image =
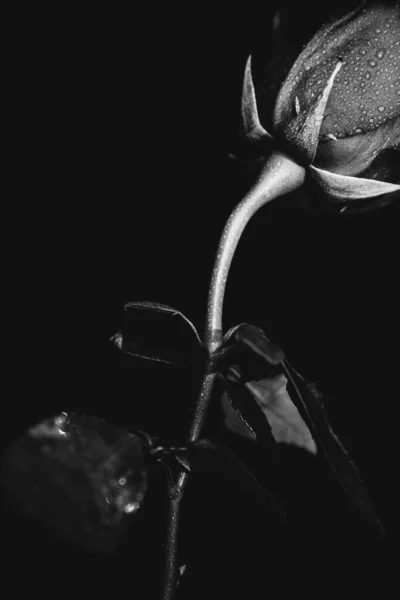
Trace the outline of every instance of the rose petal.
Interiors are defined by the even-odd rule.
[[[390,120],[376,130],[335,140],[320,141],[313,166],[343,175],[354,176],[362,175],[362,171],[365,171],[373,162],[379,152],[386,148],[393,147],[400,142],[400,115]]]

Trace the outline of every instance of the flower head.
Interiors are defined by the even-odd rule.
[[[273,140],[306,167],[308,172],[329,197],[337,201],[364,199],[400,191],[400,87],[400,9],[398,4],[363,3],[358,8],[321,28],[303,49],[289,71],[278,92],[271,120],[271,135],[260,123],[250,57],[245,70],[242,105],[243,129],[247,141]],[[399,153],[398,167],[386,168],[382,156],[388,157],[388,152]]]

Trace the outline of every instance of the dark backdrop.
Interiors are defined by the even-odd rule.
[[[17,227],[12,243],[18,263],[12,270],[11,300],[17,306],[13,388],[7,393],[4,439],[8,440],[33,420],[58,410],[78,409],[178,436],[186,424],[185,387],[175,374],[119,368],[119,353],[107,340],[123,325],[123,306],[126,301],[148,299],[176,306],[203,331],[209,280],[219,236],[228,215],[250,184],[247,172],[226,157],[235,144],[239,120],[241,81],[246,58],[255,45],[262,47],[265,31],[276,7],[274,3],[249,2],[224,7],[189,4],[185,7],[151,5],[56,9],[45,13],[17,14],[10,56],[13,72],[12,97],[13,155],[17,190],[13,202]],[[376,212],[353,217],[309,215],[286,200],[261,210],[247,227],[234,260],[226,296],[225,327],[245,321],[259,325],[285,349],[293,365],[325,392],[332,420],[350,448],[383,521],[390,531],[397,503],[393,482],[396,445],[395,409],[398,393],[398,206],[393,205]],[[304,2],[287,8],[294,42],[300,43],[306,29],[318,24],[326,7],[314,11],[314,3]]]

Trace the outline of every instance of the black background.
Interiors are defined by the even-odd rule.
[[[118,351],[107,341],[123,324],[123,304],[131,300],[153,300],[176,306],[203,331],[209,280],[219,237],[229,213],[250,186],[248,175],[226,156],[234,146],[239,122],[241,83],[245,60],[255,44],[261,47],[275,9],[274,3],[249,2],[225,7],[199,4],[74,8],[22,11],[11,20],[12,40],[8,51],[12,77],[10,121],[13,133],[10,149],[12,174],[11,221],[16,225],[10,246],[11,282],[7,294],[16,310],[13,319],[12,385],[4,403],[4,440],[8,441],[28,424],[58,410],[76,409],[121,422],[135,423],[173,438],[184,432],[190,383],[165,370],[120,369]],[[398,392],[398,205],[360,216],[309,215],[286,200],[261,210],[247,227],[233,263],[226,295],[225,328],[244,321],[259,325],[284,348],[292,364],[327,395],[330,417],[352,453],[384,524],[390,532],[397,509],[395,456],[397,435],[395,417]],[[214,517],[211,482],[207,482],[194,509],[210,516],[209,541],[215,534],[215,548],[208,562],[197,558],[191,581],[203,581],[202,593],[220,596],[232,577],[232,587],[252,576],[239,574],[235,561],[252,538],[244,538],[247,526],[231,520],[236,512],[225,507],[230,493],[216,482]],[[89,580],[101,585],[103,577],[123,591],[125,584],[133,590],[144,569],[151,569],[153,584],[159,571],[146,560],[136,570],[126,558],[120,571],[90,558]],[[314,20],[317,26],[324,8],[313,14],[311,2],[304,2],[291,9],[291,34],[297,43]],[[25,547],[24,560],[33,553],[19,529],[12,532],[11,564],[15,567],[21,547]],[[312,583],[317,569],[311,562],[302,573]],[[219,533],[215,528],[225,510],[228,516]],[[200,521],[192,513],[186,521],[189,529]],[[44,580],[53,568],[42,564]],[[270,572],[265,587],[277,584]],[[36,561],[30,568],[40,582]]]

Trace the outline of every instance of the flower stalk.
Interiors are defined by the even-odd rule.
[[[295,190],[303,184],[305,177],[305,169],[291,158],[279,151],[275,151],[267,160],[257,181],[254,185],[233,211],[226,224],[220,241],[213,271],[209,295],[206,330],[205,335],[205,342],[210,355],[217,350],[222,341],[222,315],[224,295],[228,276],[232,260],[241,236],[247,224],[257,211],[263,206],[274,199]]]
[[[213,357],[223,341],[222,316],[224,298],[227,280],[233,257],[244,229],[250,220],[260,208],[269,202],[298,188],[304,183],[305,169],[283,153],[278,151],[273,153],[266,162],[256,183],[233,211],[228,220],[221,237],[217,252],[210,286],[205,333],[205,344],[209,354],[199,395],[193,408],[188,430],[187,443],[193,443],[199,439],[205,421],[216,376]],[[168,492],[169,509],[167,517],[167,522],[165,563],[162,600],[172,600],[176,589],[178,568],[177,562],[178,552],[178,532],[180,507],[189,474],[183,471],[178,474],[175,485],[170,484]]]

